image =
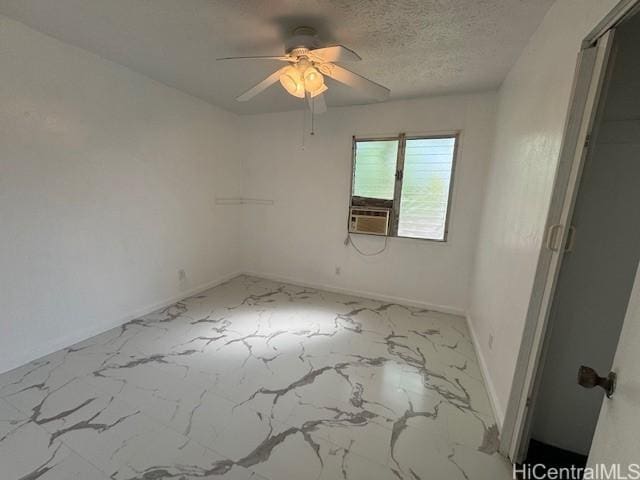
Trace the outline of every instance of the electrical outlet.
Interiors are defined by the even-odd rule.
[[[493,347],[494,338],[493,334],[490,334],[488,340],[488,347],[491,351]]]
[[[341,267],[337,266],[335,268],[335,275],[340,275],[341,273]]]

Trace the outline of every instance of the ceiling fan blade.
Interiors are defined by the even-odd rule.
[[[321,66],[320,72],[337,81],[353,88],[361,91],[367,95],[380,101],[385,100],[389,97],[390,91],[389,89],[368,79],[335,64],[326,64]]]
[[[307,94],[307,99],[310,110],[313,114],[320,114],[325,113],[327,109],[323,91],[326,91],[326,87],[322,92],[312,97],[311,95]]]
[[[249,100],[269,87],[278,81],[283,72],[287,67],[283,67],[275,72],[259,83],[235,99],[238,101],[244,102]]]
[[[310,52],[312,56],[317,57],[320,61],[327,62],[341,62],[358,61],[362,59],[357,53],[341,45],[336,45],[336,46],[314,49]]]
[[[265,60],[292,61],[288,56],[238,56],[236,57],[227,57],[217,58],[216,61],[233,60],[248,60],[252,59]]]

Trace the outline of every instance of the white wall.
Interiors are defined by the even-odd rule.
[[[235,149],[238,121],[237,117],[79,49],[64,44],[0,16],[0,306],[0,372],[115,325],[140,312],[228,276],[240,268],[239,221],[233,207],[214,207],[214,196],[238,196],[241,190],[241,165]],[[186,270],[187,281],[178,281],[178,269]]]
[[[1,303],[0,372],[112,327],[148,310],[241,271],[282,278],[464,313],[467,305],[485,171],[494,132],[495,93],[475,94],[334,109],[316,119],[316,137],[304,136],[304,112],[237,117],[89,53],[48,37],[0,16],[0,141]],[[434,133],[462,130],[454,182],[449,238],[446,244],[406,239],[390,239],[388,248],[381,256],[364,258],[344,245],[351,165],[351,136],[408,133]],[[215,206],[215,197],[273,198],[275,205]],[[364,250],[378,250],[382,239],[361,237],[355,239]],[[315,220],[304,220],[304,214],[316,209]],[[187,272],[186,282],[178,279],[180,268]]]
[[[569,101],[577,55],[582,40],[618,0],[558,0],[551,8],[505,80],[499,92],[495,150],[491,161],[477,251],[475,273],[471,296],[470,317],[482,359],[489,373],[490,391],[501,423],[510,392],[526,314],[543,235]]]
[[[246,197],[272,199],[274,205],[246,205],[248,229],[245,233],[246,270],[267,276],[355,291],[422,304],[436,305],[458,313],[466,311],[486,166],[494,134],[495,93],[485,93],[396,102],[365,106],[330,108],[326,114],[316,117],[316,136],[304,135],[303,111],[243,117],[246,134],[243,140],[246,149],[244,193]],[[377,257],[364,257],[345,244],[350,185],[352,135],[369,136],[408,133],[431,133],[461,129],[462,133],[455,175],[448,243],[444,244],[412,239],[388,239],[388,249]],[[355,235],[354,239],[360,249],[369,252],[379,250],[384,243],[383,239]],[[342,270],[340,275],[335,274],[336,266]]]

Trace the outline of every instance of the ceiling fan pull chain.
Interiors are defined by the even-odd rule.
[[[302,125],[303,127],[301,131],[302,137],[302,150],[306,149],[305,148],[306,134],[306,110],[302,110],[302,114],[303,118]]]
[[[315,117],[314,113],[315,109],[315,103],[313,100],[311,103],[311,130],[310,135],[315,135],[315,121],[314,123]]]

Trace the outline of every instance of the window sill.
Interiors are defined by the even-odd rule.
[[[426,238],[412,237],[393,235],[388,235],[367,233],[353,232],[348,232],[349,235],[356,235],[370,237],[377,237],[390,239],[411,240],[423,242],[428,242],[432,244],[444,245],[448,245],[450,242],[448,235],[442,240]]]

